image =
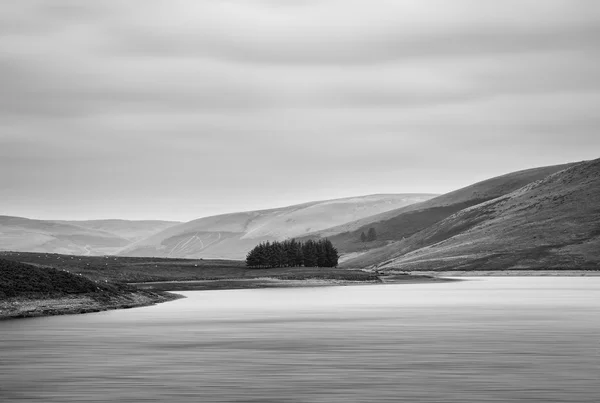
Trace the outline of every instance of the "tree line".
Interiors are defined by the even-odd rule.
[[[269,241],[259,244],[248,253],[246,259],[246,265],[250,267],[257,268],[296,267],[337,267],[339,258],[338,251],[328,239],[324,239],[316,241],[312,240],[301,242],[292,239],[281,242],[277,241],[269,242]]]

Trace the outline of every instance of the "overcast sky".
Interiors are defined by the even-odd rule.
[[[367,0],[109,1],[17,0],[0,3],[0,214],[52,219],[128,218],[188,220],[218,213],[274,207],[314,200],[375,193],[443,193],[493,176],[525,168],[600,157],[600,1],[506,0]]]

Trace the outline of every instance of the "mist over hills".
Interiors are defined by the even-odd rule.
[[[382,269],[419,270],[490,270],[525,269],[530,270],[600,269],[600,159],[572,165],[501,196],[463,209],[406,238],[369,251],[345,262],[346,266],[366,267],[375,266]]]

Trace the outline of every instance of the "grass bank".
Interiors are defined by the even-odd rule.
[[[89,279],[81,275],[74,274],[63,270],[45,267],[38,267],[18,262],[0,259],[0,319],[94,312],[112,309],[119,309],[150,305],[179,298],[177,295],[161,292],[154,292],[138,289],[129,285]]]

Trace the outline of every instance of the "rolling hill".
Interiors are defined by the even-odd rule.
[[[342,261],[373,249],[382,247],[390,243],[410,236],[464,209],[493,199],[511,192],[528,184],[570,167],[574,164],[567,164],[529,169],[511,173],[483,181],[428,200],[378,214],[312,233],[302,239],[327,237],[334,243],[343,255]],[[377,240],[373,242],[361,242],[360,236],[362,232],[367,233],[370,227],[375,228],[377,235]]]
[[[161,257],[242,259],[251,248],[264,240],[280,240],[298,236],[358,219],[430,199],[436,195],[424,194],[388,194],[386,195],[373,195],[314,202],[274,209],[227,214],[203,218],[174,226],[124,248],[119,254],[126,256],[149,256]]]
[[[121,220],[77,221],[59,221],[37,220],[19,217],[0,216],[0,250],[42,252],[87,255],[96,255],[113,254],[140,238],[168,227],[175,223],[159,221],[129,221]]]
[[[135,221],[131,220],[113,219],[106,219],[102,220],[72,221],[56,221],[61,223],[70,224],[89,229],[101,231],[110,233],[127,240],[133,242],[140,240],[165,229],[181,223],[176,221],[144,220]]]
[[[600,269],[600,159],[576,164],[494,199],[463,209],[436,223],[402,240],[394,242],[347,261],[345,265],[352,267],[366,267],[374,265],[382,269],[419,270],[488,270],[525,269],[529,270],[552,269]]]

